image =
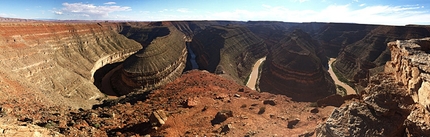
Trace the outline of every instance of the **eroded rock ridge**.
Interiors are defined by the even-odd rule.
[[[168,27],[162,26],[157,28],[157,33],[154,39],[150,36],[146,39],[153,39],[150,43],[146,44],[147,40],[141,40],[141,43],[147,45],[140,50],[128,58],[123,62],[122,67],[115,75],[113,78],[114,88],[115,92],[119,95],[124,95],[134,91],[147,91],[158,87],[172,81],[181,75],[186,63],[187,51],[185,44],[184,35],[173,27]],[[138,33],[135,35],[130,35],[134,39],[140,40],[142,36],[148,36]]]
[[[320,45],[315,41],[306,33],[300,30],[296,30],[270,49],[266,60],[264,64],[260,81],[260,90],[278,94],[283,94],[293,98],[294,99],[304,101],[309,101],[324,97],[335,93],[335,86],[333,81],[329,75],[326,68],[324,66],[327,62]]]

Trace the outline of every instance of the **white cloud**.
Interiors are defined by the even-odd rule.
[[[117,3],[115,2],[107,2],[103,4],[107,5],[113,5]]]
[[[362,7],[366,5],[365,3],[361,4],[358,6]]]
[[[191,12],[187,9],[185,8],[182,8],[175,10],[182,13],[186,13]]]
[[[291,0],[294,2],[300,2],[301,3],[309,1],[310,0]]]
[[[300,3],[302,3],[310,0],[299,0]]]
[[[64,13],[60,11],[53,11],[54,13],[58,15],[62,15]]]
[[[367,6],[363,5],[357,9],[352,8],[350,4],[345,5],[330,5],[321,10],[294,10],[279,6],[275,6],[263,5],[264,9],[259,11],[251,10],[241,10],[229,11],[214,13],[208,17],[211,19],[220,20],[226,19],[227,20],[272,20],[292,22],[311,22],[315,21],[322,22],[344,22],[355,23],[376,24],[399,25],[411,24],[420,22],[425,23],[430,23],[430,13],[427,11],[423,11],[422,7],[418,5],[408,6]]]
[[[117,6],[113,5],[105,6],[97,6],[92,4],[76,3],[63,3],[63,8],[59,10],[55,10],[54,8],[54,13],[58,15],[65,15],[80,16],[92,18],[96,19],[100,18],[104,18],[108,17],[109,13],[123,11],[128,11],[132,10],[131,7],[123,6]],[[62,14],[57,14],[60,13]]]

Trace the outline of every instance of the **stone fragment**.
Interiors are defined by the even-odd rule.
[[[155,110],[157,111],[152,112],[149,118],[149,121],[152,126],[156,127],[159,126],[157,127],[164,125],[166,120],[167,120],[167,114],[162,110]]]
[[[214,119],[211,121],[212,125],[219,124],[225,121],[226,120],[228,119],[226,118],[233,117],[233,112],[230,110],[223,110],[221,111],[220,111],[216,114]]]
[[[293,129],[295,125],[297,125],[299,123],[300,119],[296,118],[296,119],[288,121],[288,125],[286,126],[290,129]]]
[[[314,108],[309,111],[312,113],[318,113],[319,112],[318,108]]]
[[[230,131],[233,127],[232,124],[226,124],[228,125],[224,125],[221,129],[221,133],[226,133]]]
[[[264,104],[266,105],[267,104],[274,106],[276,105],[276,103],[274,99],[266,99],[268,100],[264,100],[263,103]]]
[[[186,101],[186,106],[189,107],[194,107],[198,105],[198,103],[196,99],[194,98],[188,98]]]

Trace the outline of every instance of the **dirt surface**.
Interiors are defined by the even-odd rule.
[[[266,93],[260,93],[208,72],[192,70],[188,72],[173,82],[148,94],[142,93],[121,97],[116,100],[107,101],[103,104],[88,110],[81,109],[77,110],[69,108],[55,107],[38,104],[27,105],[16,102],[4,102],[0,104],[7,116],[14,116],[21,122],[41,126],[68,136],[130,136],[134,135],[139,136],[149,135],[154,136],[236,136],[296,136],[304,134],[312,135],[316,126],[328,117],[334,108],[330,106],[319,108],[313,107],[311,102],[295,102],[285,96]],[[151,126],[150,115],[156,110],[162,110],[167,113],[167,120],[162,122],[166,123],[157,127]],[[221,120],[216,113],[227,112],[232,113]]]

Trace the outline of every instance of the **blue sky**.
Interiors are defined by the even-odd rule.
[[[288,22],[340,22],[393,25],[419,24],[430,25],[430,0],[123,0],[119,1],[111,0],[41,0],[4,0],[0,2],[0,17],[24,18],[29,19],[50,19],[73,20],[125,20],[148,21],[173,20],[237,20],[241,21],[256,20],[285,21]]]

